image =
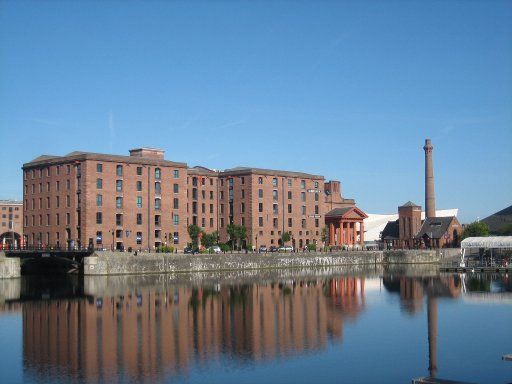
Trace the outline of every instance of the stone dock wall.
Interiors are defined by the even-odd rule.
[[[196,255],[180,254],[143,253],[136,255],[131,253],[113,252],[97,252],[91,256],[84,259],[84,275],[114,275],[135,274],[205,272],[236,271],[248,271],[278,269],[293,269],[328,268],[336,266],[359,266],[363,269],[370,269],[377,265],[439,263],[439,254],[435,251],[408,250],[406,251],[364,251],[329,253],[312,252],[308,253],[269,253],[261,254],[255,253],[200,254]]]
[[[21,266],[19,258],[6,258],[4,252],[0,252],[0,278],[15,278],[20,277],[21,273]]]

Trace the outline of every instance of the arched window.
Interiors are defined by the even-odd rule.
[[[159,168],[155,168],[155,179],[159,180],[160,178],[161,180],[161,169]]]

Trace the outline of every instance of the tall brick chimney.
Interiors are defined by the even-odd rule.
[[[433,147],[430,139],[425,139],[425,145],[423,148],[425,152],[425,202],[426,218],[435,217],[436,214],[435,209],[435,200],[434,181],[433,168],[432,155]]]

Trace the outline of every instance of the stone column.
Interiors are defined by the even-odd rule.
[[[435,217],[435,202],[434,179],[433,170],[432,155],[433,147],[430,139],[426,139],[425,144],[423,148],[425,152],[425,212],[427,218],[431,217]]]
[[[333,246],[335,241],[335,232],[334,225],[331,221],[331,223],[329,223],[329,246]]]
[[[356,224],[354,221],[352,224],[352,237],[353,235],[352,241],[352,245],[354,245],[354,247],[357,243],[357,231]]]
[[[364,245],[364,221],[361,221],[360,224],[360,241],[361,245]]]
[[[342,245],[344,243],[345,237],[344,228],[345,224],[343,220],[340,220],[340,240],[339,244]]]

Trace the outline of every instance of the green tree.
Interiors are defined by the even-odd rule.
[[[187,229],[188,233],[192,241],[193,247],[196,248],[198,247],[198,239],[199,235],[202,231],[201,228],[196,225],[192,224],[187,227]]]
[[[464,230],[462,235],[462,239],[464,239],[468,237],[482,237],[489,236],[490,231],[488,225],[485,223],[480,221],[476,221],[466,226]]]
[[[204,233],[203,232],[202,241],[202,245],[203,245],[207,248],[217,244],[219,236],[217,231],[215,231],[210,234]]]
[[[325,245],[326,245],[329,239],[329,235],[327,226],[324,226],[321,231],[321,239],[324,244]]]
[[[243,225],[239,225],[241,226],[237,226],[237,231],[236,231],[238,242],[241,246],[241,241],[245,240],[247,236],[247,230],[245,226]]]
[[[289,232],[284,232],[282,236],[283,245],[287,243],[289,240],[290,242],[291,237]]]
[[[227,232],[229,236],[232,250],[234,249],[235,244],[237,237],[237,226],[234,224],[229,224],[227,227]]]

